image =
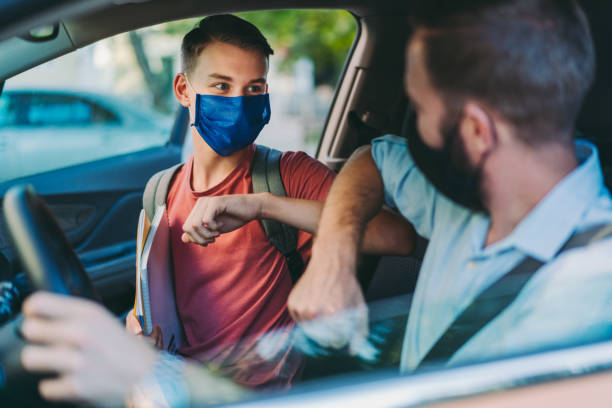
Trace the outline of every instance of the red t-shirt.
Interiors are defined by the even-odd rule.
[[[222,182],[206,191],[194,192],[191,186],[193,155],[177,174],[168,195],[167,203],[171,234],[172,257],[174,268],[177,308],[184,327],[187,343],[179,352],[183,355],[214,363],[240,383],[249,386],[289,383],[300,365],[287,349],[276,359],[253,364],[252,342],[244,339],[255,340],[264,333],[281,329],[292,324],[286,303],[292,284],[285,258],[269,241],[259,221],[254,220],[239,229],[218,237],[214,243],[206,247],[191,243],[185,244],[181,239],[183,225],[199,197],[252,193],[251,165],[255,150],[254,145],[249,148],[247,159],[236,167]],[[334,178],[334,173],[321,163],[302,152],[287,152],[282,155],[280,163],[281,174],[288,197],[324,201]],[[310,234],[300,231],[298,235],[298,250],[306,263],[310,258],[312,238]],[[248,359],[257,369],[242,369]],[[295,360],[289,365],[286,360]],[[279,379],[279,370],[283,375]]]

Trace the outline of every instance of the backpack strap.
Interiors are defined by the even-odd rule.
[[[286,197],[287,195],[282,179],[280,168],[280,159],[283,152],[257,144],[252,166],[252,178],[253,192],[256,193],[268,192],[278,196]],[[298,232],[296,229],[285,224],[273,220],[265,219],[260,221],[266,235],[275,248],[286,258],[293,284],[295,284],[301,275],[304,269],[304,264],[300,254],[297,250]]]
[[[179,163],[167,169],[158,172],[153,175],[146,184],[143,196],[143,207],[145,210],[146,215],[150,223],[152,220],[157,207],[166,203],[167,195],[169,191],[170,185],[176,174],[183,164]]]
[[[431,363],[440,363],[449,360],[453,355],[459,349],[480,330],[500,314],[513,302],[530,279],[545,263],[527,256],[522,262],[479,294],[472,302],[452,323],[431,348],[419,364],[418,368]],[[589,245],[595,242],[612,236],[612,224],[603,224],[573,234],[556,255],[557,256],[568,250]]]

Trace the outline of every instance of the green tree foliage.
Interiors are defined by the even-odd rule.
[[[356,21],[351,14],[343,10],[281,10],[279,11],[260,11],[240,13],[238,15],[256,25],[266,37],[275,51],[274,57],[279,63],[280,69],[291,70],[294,62],[303,57],[308,57],[313,61],[315,69],[315,85],[326,84],[335,85],[346,57],[356,33]],[[196,25],[199,19],[190,19],[167,24],[165,30],[168,34],[179,34],[183,35]]]

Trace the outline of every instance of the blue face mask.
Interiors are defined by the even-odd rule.
[[[253,143],[264,126],[269,122],[271,114],[269,99],[269,94],[265,94],[249,96],[230,97],[213,95],[196,94],[195,121],[190,125],[195,127],[207,144],[218,154],[222,156],[228,156],[248,146]]]

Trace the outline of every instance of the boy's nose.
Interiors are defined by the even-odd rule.
[[[236,97],[242,96],[246,96],[249,94],[244,90],[234,90],[227,96]]]

